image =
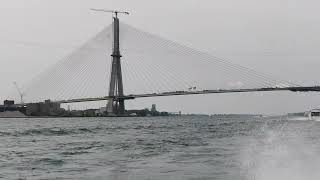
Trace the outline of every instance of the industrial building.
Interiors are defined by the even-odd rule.
[[[60,116],[65,114],[65,110],[64,109],[60,107],[60,103],[52,102],[49,100],[45,100],[44,102],[36,103],[30,103],[26,105],[26,112],[25,112],[27,116]]]

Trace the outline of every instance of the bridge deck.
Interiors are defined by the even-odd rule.
[[[100,101],[112,99],[127,99],[144,98],[151,97],[172,96],[193,95],[207,94],[211,94],[230,93],[234,93],[255,92],[261,92],[282,91],[303,92],[320,92],[320,86],[310,86],[306,87],[278,87],[264,88],[242,89],[222,89],[212,90],[190,91],[181,91],[165,92],[161,93],[139,94],[132,94],[121,97],[108,97],[110,96],[91,98],[87,98],[73,99],[67,100],[55,101],[53,102],[62,103],[70,103],[83,102],[96,101]]]

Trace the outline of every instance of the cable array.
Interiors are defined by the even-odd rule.
[[[286,81],[278,79],[243,66],[235,64],[228,60],[216,57],[207,53],[205,53],[146,32],[139,30],[127,24],[120,24],[120,39],[121,53],[123,56],[121,61],[123,73],[124,91],[126,95],[133,94],[158,93],[177,91],[184,91],[249,88],[278,87],[299,86],[299,85]],[[30,82],[26,89],[27,101],[42,101],[46,99],[57,100],[92,97],[102,97],[108,94],[111,64],[112,44],[112,26],[110,25],[68,56],[42,73]]]

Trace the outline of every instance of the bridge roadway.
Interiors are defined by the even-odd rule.
[[[160,93],[140,94],[132,94],[121,97],[110,97],[110,96],[91,98],[84,98],[74,99],[55,101],[53,102],[62,103],[60,104],[69,103],[83,102],[96,101],[100,101],[112,99],[124,99],[126,100],[140,98],[154,97],[171,96],[193,95],[208,94],[232,93],[256,92],[261,92],[282,91],[303,92],[320,92],[320,86],[309,86],[303,87],[298,86],[300,87],[276,87],[264,88],[242,89],[220,89],[214,90],[184,91],[180,91],[164,92]]]

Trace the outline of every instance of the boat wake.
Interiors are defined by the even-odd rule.
[[[279,128],[280,131],[271,130],[264,127],[256,137],[252,139],[250,143],[246,145],[248,147],[244,148],[242,154],[244,171],[246,179],[265,180],[282,180],[286,179],[295,180],[316,180],[320,178],[320,173],[317,167],[320,167],[320,157],[318,156],[319,152],[317,151],[319,147],[315,147],[311,142],[306,140],[306,132],[289,131],[284,127]],[[288,126],[285,124],[282,126]]]
[[[287,117],[287,120],[296,121],[309,121],[310,119],[308,117],[300,116],[301,117],[295,116],[297,117]]]

